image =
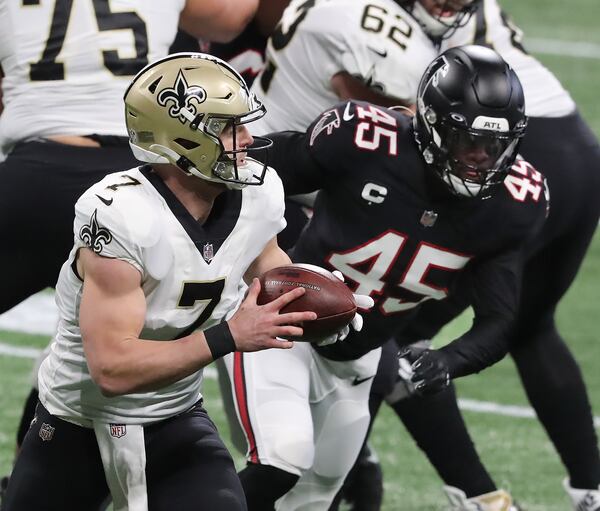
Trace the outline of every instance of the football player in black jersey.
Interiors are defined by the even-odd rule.
[[[592,411],[581,371],[555,321],[556,308],[575,278],[597,226],[600,212],[600,144],[555,76],[524,50],[520,38],[512,39],[515,33],[494,1],[485,1],[477,11],[472,22],[478,30],[468,30],[458,39],[473,38],[479,44],[492,44],[512,62],[521,78],[527,99],[528,127],[520,149],[521,154],[545,174],[552,201],[549,218],[526,258],[521,304],[510,340],[510,353],[516,365],[528,398],[568,472],[568,477],[563,483],[572,503],[572,509],[579,511],[600,511],[600,458]],[[393,341],[389,346],[390,356],[384,357],[372,389],[371,410],[374,414],[385,396],[444,481],[454,510],[467,509],[484,496],[497,489],[480,460],[457,407],[454,388],[425,399],[400,399],[405,392],[398,386],[392,391],[397,375],[397,366],[392,363],[398,348]],[[468,300],[451,302],[429,302],[421,308],[416,319],[399,336],[401,345],[417,340],[431,339],[440,327],[464,309]],[[366,452],[344,486],[365,505],[353,507],[353,511],[376,511],[379,507],[366,498],[383,485]],[[440,417],[444,417],[445,428],[436,427]],[[547,143],[556,139],[557,132],[561,134],[559,143]]]
[[[450,379],[477,372],[501,359],[507,351],[506,336],[516,313],[523,252],[544,223],[548,207],[543,178],[528,162],[515,160],[526,125],[522,87],[514,72],[493,50],[472,46],[448,50],[430,64],[419,85],[416,117],[363,102],[350,101],[324,112],[305,133],[287,132],[273,135],[274,149],[268,158],[281,175],[287,195],[319,190],[313,218],[296,245],[293,257],[339,270],[356,292],[373,296],[377,305],[364,315],[364,328],[341,342],[322,347],[295,345],[287,357],[236,356],[232,377],[239,419],[249,441],[249,464],[240,474],[250,510],[272,509],[276,500],[280,509],[327,509],[361,447],[369,423],[366,397],[374,375],[382,342],[411,322],[423,302],[443,299],[465,284],[477,315],[470,331],[440,350],[427,349],[416,355],[412,365],[412,383],[423,395],[447,388]]]
[[[509,339],[510,351],[530,401],[569,473],[563,484],[573,503],[573,510],[600,511],[600,462],[597,437],[592,418],[592,411],[580,369],[557,327],[555,318],[556,308],[577,274],[598,224],[600,213],[600,204],[597,199],[600,194],[600,146],[597,139],[576,110],[571,115],[554,118],[529,118],[528,131],[520,150],[522,155],[545,172],[552,202],[548,219],[525,256],[520,305]],[[371,410],[376,412],[384,398],[390,404],[436,469],[453,494],[458,487],[469,497],[494,490],[494,484],[478,458],[457,406],[454,387],[427,399],[406,399],[406,384],[399,380],[394,388],[398,367],[391,364],[378,377],[380,392],[372,396]],[[460,294],[440,302],[430,301],[419,310],[416,318],[386,348],[393,353],[406,344],[432,339],[442,327],[462,312],[470,303],[463,286]],[[547,142],[556,133],[566,134],[561,143],[549,147]],[[434,427],[441,417],[445,417],[445,428]]]

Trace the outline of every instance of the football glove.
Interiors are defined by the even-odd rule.
[[[425,349],[419,348],[414,345],[410,345],[399,352],[398,357],[399,366],[398,375],[406,384],[407,391],[411,394],[424,395],[434,394],[448,387],[450,382],[450,377],[448,367],[443,353],[439,350]]]
[[[326,346],[345,339],[350,334],[350,328],[358,332],[362,329],[363,323],[363,317],[357,312],[350,323],[339,331],[331,335],[317,341],[315,344],[319,346]],[[369,295],[353,294],[354,300],[358,308],[363,309],[369,309],[374,306],[374,301]],[[331,273],[343,282],[345,281],[343,275],[340,271],[336,270]]]

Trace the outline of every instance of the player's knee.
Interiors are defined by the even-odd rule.
[[[317,453],[313,468],[314,473],[325,480],[329,479],[334,480],[341,479],[343,480],[353,465],[363,444],[370,418],[367,407],[362,403],[354,401],[347,400],[336,402],[330,407],[326,422],[322,429],[325,433],[320,435],[316,443],[315,449]]]
[[[313,465],[315,457],[315,449],[312,432],[304,428],[292,428],[285,431],[275,439],[271,446],[271,448],[274,458],[274,464],[281,467],[290,472],[299,474],[308,469]]]

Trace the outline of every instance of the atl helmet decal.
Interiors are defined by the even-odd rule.
[[[112,241],[112,235],[109,230],[103,227],[100,227],[97,221],[97,210],[95,210],[90,219],[90,223],[82,227],[79,232],[79,236],[82,241],[97,254],[98,254],[102,251],[103,245],[108,244]]]
[[[164,88],[158,95],[157,100],[159,105],[164,107],[169,106],[168,115],[174,118],[178,118],[184,125],[188,118],[182,113],[182,109],[187,109],[194,117],[197,113],[196,107],[193,103],[201,104],[207,99],[207,93],[201,86],[189,86],[181,70],[180,70],[173,88]]]
[[[337,110],[333,109],[328,111],[324,112],[319,120],[315,125],[311,133],[310,140],[310,146],[313,145],[316,138],[321,132],[326,131],[328,136],[332,134],[333,130],[340,127],[340,118]]]

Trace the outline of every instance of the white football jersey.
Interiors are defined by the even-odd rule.
[[[6,153],[17,141],[49,135],[76,135],[97,134],[126,136],[123,109],[123,94],[132,77],[145,65],[168,54],[168,49],[174,39],[185,0],[79,0],[72,2],[63,2],[56,0],[0,0],[0,63],[5,77],[2,81],[4,110],[0,120],[0,149]]]
[[[467,44],[485,44],[497,51],[511,66],[515,71],[521,82],[524,90],[526,110],[527,115],[537,117],[561,117],[574,112],[575,104],[569,94],[562,86],[556,77],[535,58],[527,54],[521,45],[522,33],[502,11],[496,0],[483,0],[483,10],[481,6],[465,26],[457,30],[444,44],[442,50],[455,46]]]
[[[283,188],[281,181],[275,172],[269,169],[263,185],[228,191],[219,196],[207,221],[202,225],[196,222],[159,177],[148,166],[111,174],[85,192],[77,202],[74,226],[75,245],[62,268],[56,288],[56,301],[60,314],[58,329],[49,354],[42,364],[38,375],[40,400],[52,414],[87,426],[91,420],[135,424],[144,424],[164,419],[184,411],[199,399],[202,370],[156,391],[106,398],[92,380],[86,363],[78,320],[82,283],[74,269],[76,252],[83,247],[90,248],[100,255],[127,261],[140,271],[147,305],[146,318],[139,338],[160,341],[168,341],[217,324],[239,304],[240,284],[247,269],[273,237],[285,226]]]
[[[335,74],[344,71],[359,78],[384,94],[414,103],[419,80],[426,67],[437,55],[435,47],[416,21],[393,0],[316,0],[310,3],[303,0],[292,0],[284,13],[279,26],[268,42],[266,67],[254,82],[253,89],[257,96],[267,106],[267,115],[252,125],[252,132],[260,135],[271,131],[290,130],[303,130],[324,110],[339,101],[329,82]]]

